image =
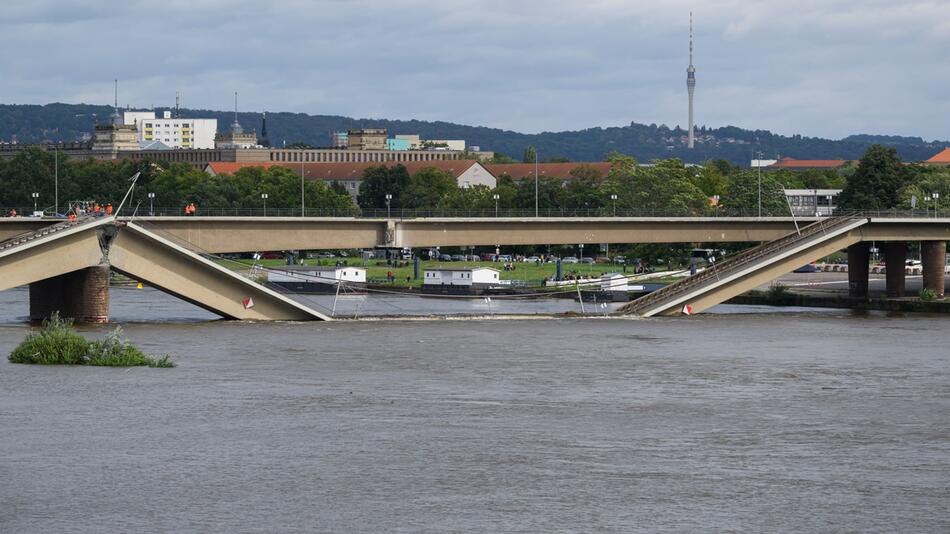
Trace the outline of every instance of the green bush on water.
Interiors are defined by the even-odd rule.
[[[9,360],[13,363],[48,365],[87,365],[125,367],[136,366],[161,367],[175,367],[167,355],[160,358],[148,356],[122,336],[122,328],[118,327],[103,340],[88,341],[74,330],[71,320],[65,320],[55,314],[49,319],[44,321],[40,332],[30,334],[9,356]]]

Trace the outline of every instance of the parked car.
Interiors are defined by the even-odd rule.
[[[614,259],[614,263],[619,265],[626,264],[627,262],[626,258],[623,256],[616,256]]]
[[[540,258],[537,256],[531,256],[527,258],[526,257],[525,261],[531,263],[538,263],[540,262]]]
[[[442,254],[438,257],[439,261],[448,262],[453,261],[451,256],[447,254]]]
[[[451,257],[451,261],[457,261],[462,262],[466,261],[466,256],[464,255],[452,255]]]
[[[545,257],[545,261],[548,263],[556,263],[560,258],[556,256],[550,255]]]
[[[496,261],[496,259],[498,255],[494,253],[486,253],[481,256],[482,261]]]
[[[580,263],[585,264],[594,264],[595,262],[594,258],[588,257],[583,257],[580,259]]]
[[[498,256],[496,261],[503,262],[511,262],[512,260],[512,256],[510,255],[504,254]]]
[[[578,257],[570,256],[562,259],[562,263],[565,264],[575,264],[579,263]]]
[[[811,273],[820,272],[820,269],[816,265],[809,263],[798,268],[793,271],[795,273]]]

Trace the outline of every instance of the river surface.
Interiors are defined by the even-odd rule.
[[[172,355],[177,369],[64,368],[15,365],[0,359],[0,532],[949,532],[950,528],[950,330],[946,316],[864,314],[830,310],[718,309],[732,312],[673,319],[398,320],[321,323],[244,323],[217,321],[205,311],[150,290],[112,290],[113,317],[146,352]],[[0,354],[5,355],[26,335],[27,291],[0,292]],[[112,326],[81,327],[86,336],[103,336]],[[410,309],[421,304],[401,299],[398,304]]]

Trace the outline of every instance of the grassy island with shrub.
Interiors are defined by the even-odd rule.
[[[9,362],[16,363],[46,365],[85,365],[123,367],[142,366],[167,368],[176,366],[167,356],[155,357],[146,355],[123,336],[121,328],[118,327],[104,339],[93,341],[87,340],[75,331],[71,320],[61,318],[55,313],[51,318],[43,322],[42,330],[29,334],[25,340],[10,353]]]

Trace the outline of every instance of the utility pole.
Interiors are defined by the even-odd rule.
[[[539,217],[539,175],[538,168],[539,166],[538,161],[539,153],[538,149],[535,149],[535,217]]]
[[[58,204],[58,147],[54,149],[54,213],[59,215]]]
[[[757,171],[758,191],[758,218],[761,218],[762,214],[762,201],[761,178],[761,174],[762,152],[757,153],[758,158],[756,164]]]

